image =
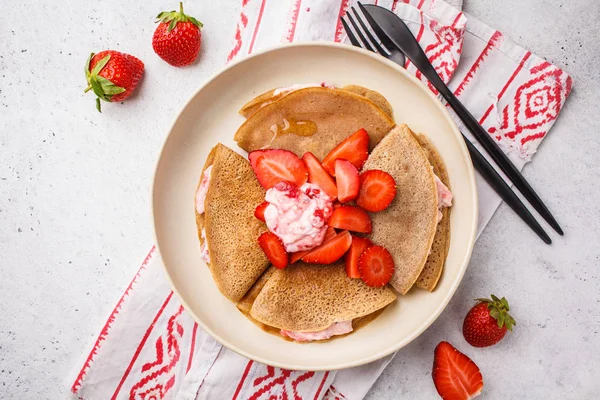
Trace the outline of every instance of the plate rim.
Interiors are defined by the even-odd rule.
[[[445,309],[461,283],[470,261],[476,239],[478,218],[478,195],[473,164],[464,140],[460,140],[461,132],[445,107],[424,83],[397,64],[375,53],[357,47],[335,42],[300,41],[296,42],[270,46],[242,57],[228,64],[214,73],[191,94],[174,117],[160,146],[159,155],[155,161],[154,172],[152,176],[151,195],[152,232],[156,248],[162,262],[162,267],[172,291],[197,324],[214,339],[227,348],[251,360],[279,368],[304,371],[322,371],[337,370],[360,366],[380,359],[399,350],[412,342],[433,324]],[[198,317],[180,294],[163,259],[157,235],[156,222],[156,190],[158,169],[164,155],[164,151],[174,127],[188,106],[201,91],[221,75],[243,63],[266,54],[275,52],[292,47],[328,47],[356,53],[391,67],[418,86],[432,101],[439,108],[458,140],[460,149],[468,167],[467,172],[469,182],[472,189],[472,221],[466,254],[462,265],[451,288],[435,310],[423,324],[409,336],[395,344],[372,355],[355,360],[341,363],[330,363],[317,366],[306,366],[269,360],[257,355],[251,354],[219,336]]]

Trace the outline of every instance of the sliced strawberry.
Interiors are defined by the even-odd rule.
[[[324,243],[332,239],[336,236],[337,236],[337,232],[333,228],[328,226],[326,230],[323,242]]]
[[[269,189],[279,182],[286,181],[292,182],[299,186],[303,185],[307,181],[308,175],[307,169],[305,164],[299,157],[290,151],[278,149],[270,149],[268,150],[259,150],[249,153],[249,159],[259,182],[265,189]]]
[[[338,159],[335,164],[338,192],[338,198],[340,202],[345,203],[356,198],[358,194],[360,186],[360,181],[357,168],[351,163],[349,161]]]
[[[435,386],[439,394],[443,399],[450,400],[468,400],[480,395],[483,389],[483,379],[480,371],[476,364],[468,357],[456,349],[446,341],[442,341],[437,346],[434,353],[434,359],[432,375]]]
[[[338,159],[344,159],[350,161],[357,169],[361,168],[368,157],[369,141],[369,135],[365,129],[361,129],[340,143],[326,156],[322,163],[324,168],[333,176],[337,176],[337,172],[335,170],[335,161]]]
[[[249,153],[248,156],[249,161],[253,170],[256,171],[256,167],[258,159],[262,156],[266,150],[257,150]]]
[[[328,195],[334,199],[337,197],[337,189],[335,181],[327,171],[323,167],[318,159],[311,153],[309,151],[303,155],[302,159],[306,164],[308,171],[308,182],[316,184],[322,188]]]
[[[344,255],[351,245],[352,241],[352,237],[348,231],[345,231],[338,234],[332,239],[311,250],[308,254],[301,258],[302,260],[308,263],[325,264],[330,264],[338,260]]]
[[[378,246],[372,246],[363,251],[359,258],[358,267],[361,279],[369,286],[378,287],[383,286],[389,282],[395,270],[395,265],[392,256],[384,247]]]
[[[262,202],[264,203],[259,204],[256,208],[254,212],[254,216],[258,219],[264,222],[265,222],[264,212],[269,204],[267,201]]]
[[[346,272],[349,278],[360,278],[360,273],[358,267],[358,262],[361,254],[369,247],[373,245],[373,244],[368,238],[364,238],[356,236],[352,236],[352,243],[350,249],[346,254],[345,259]]]
[[[258,243],[264,252],[271,263],[277,268],[283,269],[288,265],[289,261],[289,256],[285,249],[281,239],[274,234],[270,232],[265,232],[260,235],[258,239]]]
[[[337,229],[348,230],[354,232],[367,233],[371,233],[371,221],[367,212],[359,207],[353,206],[342,206],[334,210],[328,222],[329,226]]]
[[[392,176],[386,172],[379,170],[370,170],[362,173],[360,177],[360,190],[356,202],[358,205],[368,211],[375,212],[385,210],[391,203],[396,195],[396,184]]]
[[[312,250],[304,250],[306,251],[301,251],[295,252],[290,254],[290,264],[292,264],[296,262],[309,253]]]
[[[311,251],[312,249],[311,250],[299,251],[300,252],[291,253],[290,256],[290,264],[292,264],[299,260]],[[322,243],[325,243],[330,240],[334,238],[337,234],[335,230],[331,227],[328,226],[325,233],[324,238]]]

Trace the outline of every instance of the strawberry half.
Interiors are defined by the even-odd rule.
[[[276,149],[260,150],[254,151],[249,154],[249,158],[251,165],[260,184],[267,190],[280,182],[285,181],[293,182],[299,187],[306,183],[308,176],[307,168],[303,161],[295,154],[287,150]]]
[[[269,204],[267,201],[262,202],[264,203],[259,204],[256,208],[254,212],[254,215],[255,217],[263,222],[265,222],[264,212]]]
[[[371,221],[367,212],[359,207],[351,206],[342,206],[334,210],[328,222],[329,227],[356,232],[365,233],[371,233]]]
[[[358,262],[361,255],[367,248],[373,245],[373,244],[368,238],[364,238],[356,236],[352,236],[352,243],[350,248],[345,257],[345,264],[347,276],[351,278],[360,278],[360,274],[358,266]]]
[[[337,176],[337,172],[335,170],[335,163],[337,159],[345,159],[352,163],[357,169],[361,168],[368,157],[369,141],[369,135],[365,129],[360,129],[337,145],[325,158],[322,163],[324,168],[333,176]]]
[[[288,265],[289,261],[289,256],[285,249],[281,239],[274,234],[270,232],[265,232],[260,235],[258,239],[258,243],[261,248],[264,252],[271,263],[277,268],[283,269]]]
[[[359,174],[357,169],[353,164],[346,160],[337,159],[335,163],[336,178],[338,191],[338,198],[340,202],[345,203],[355,199],[358,195],[360,184]]]
[[[311,153],[308,152],[303,155],[302,159],[306,164],[308,171],[308,182],[316,184],[320,187],[334,200],[337,196],[337,187],[335,181],[327,171],[323,167],[319,160]]]
[[[309,250],[308,250],[296,252],[290,254],[290,264],[292,264],[299,260],[307,254],[313,249]],[[321,243],[325,243],[333,238],[337,235],[336,230],[330,227],[327,227],[324,237],[323,242]]]
[[[468,357],[456,349],[446,341],[441,341],[435,349],[432,376],[437,391],[442,398],[446,400],[468,400],[480,395],[483,389],[483,379],[480,371],[476,364]]]
[[[385,210],[391,203],[396,195],[396,184],[392,176],[386,172],[379,170],[370,170],[362,173],[360,177],[360,190],[356,202],[358,205],[368,211],[375,212]]]
[[[308,254],[302,257],[302,260],[308,263],[325,264],[330,264],[336,261],[342,257],[350,247],[352,242],[352,237],[348,231],[345,231],[338,234],[332,239],[311,250]]]
[[[384,247],[378,246],[372,246],[363,251],[359,258],[358,267],[361,279],[369,286],[376,287],[381,287],[388,283],[393,275],[395,268],[394,260],[388,251]]]

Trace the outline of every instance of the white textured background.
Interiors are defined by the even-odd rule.
[[[44,2],[32,0],[2,0],[0,12],[0,399],[65,399],[66,376],[81,353],[85,351],[153,243],[149,201],[152,174],[159,147],[176,113],[195,89],[222,66],[230,49],[241,0],[186,1],[186,10],[205,23],[200,63],[180,70],[161,61],[152,51],[153,17],[161,10],[174,8],[176,2],[163,0],[125,1],[120,0]],[[567,231],[564,238],[554,237],[554,245],[546,247],[506,206],[501,207],[477,243],[469,269],[449,307],[425,334],[401,351],[370,392],[369,399],[432,398],[431,373],[433,347],[441,340],[448,340],[479,363],[485,382],[485,399],[598,399],[600,355],[600,211],[597,205],[600,194],[600,126],[598,113],[600,101],[600,2],[593,0],[465,0],[465,10],[572,74],[575,86],[561,116],[525,174]],[[84,97],[83,65],[90,52],[111,48],[135,54],[146,63],[146,73],[137,94],[123,105],[103,104],[104,114],[97,114],[91,93]],[[518,324],[514,333],[493,349],[473,349],[465,342],[459,330],[472,299],[493,293],[509,298]]]

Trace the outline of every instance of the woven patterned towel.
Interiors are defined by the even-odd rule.
[[[89,354],[77,368],[71,390],[77,398],[88,400],[126,399],[338,399],[362,399],[394,355],[361,367],[339,371],[309,372],[282,370],[251,361],[223,347],[196,325],[184,310],[163,276],[160,257],[153,248],[102,329]],[[378,1],[379,5],[390,8],[405,20],[421,44],[438,72],[460,99],[521,168],[529,160],[553,124],[571,88],[571,78],[558,68],[518,46],[498,32],[459,11],[463,1],[454,1],[452,5],[439,0]],[[311,40],[342,41],[346,38],[338,19],[351,4],[350,0],[243,0],[230,60],[282,41]],[[479,232],[483,229],[500,203],[500,199],[482,179],[477,179],[480,203]],[[413,65],[407,64],[408,70],[420,77]]]

